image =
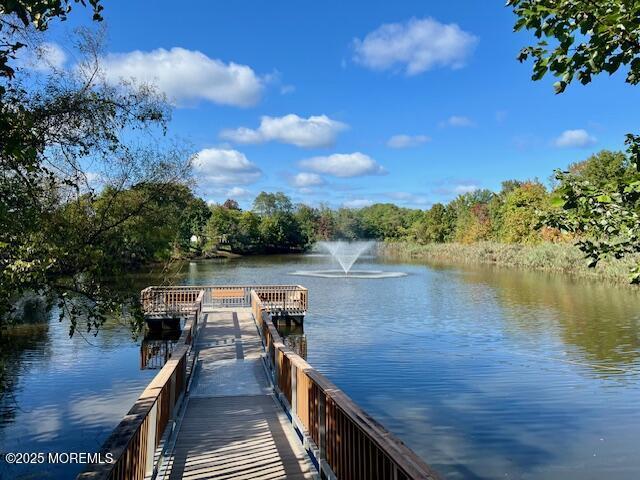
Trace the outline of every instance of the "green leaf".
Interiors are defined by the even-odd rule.
[[[556,94],[560,94],[560,93],[564,92],[567,86],[567,82],[563,81],[558,81],[554,83],[554,89]]]

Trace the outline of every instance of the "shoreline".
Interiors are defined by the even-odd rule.
[[[596,268],[587,268],[587,262],[578,248],[571,244],[545,243],[533,245],[509,244],[494,242],[481,242],[469,244],[453,243],[442,243],[420,244],[409,242],[380,242],[378,246],[378,254],[385,258],[403,260],[430,260],[461,265],[490,265],[507,268],[524,269],[565,274],[578,278],[582,278],[635,288],[629,281],[629,269],[636,263],[631,259],[624,259],[616,261],[601,261]]]

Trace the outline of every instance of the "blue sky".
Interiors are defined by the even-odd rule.
[[[189,141],[200,154],[196,164],[200,192],[207,200],[222,201],[230,195],[246,207],[260,190],[283,191],[299,202],[357,206],[387,200],[406,206],[426,208],[433,202],[445,201],[474,188],[498,189],[502,180],[538,178],[546,182],[554,169],[582,159],[599,149],[622,149],[624,133],[637,130],[638,113],[629,106],[637,103],[640,89],[626,85],[622,74],[599,78],[586,88],[576,83],[560,96],[553,94],[552,76],[536,83],[530,80],[531,65],[516,62],[517,51],[531,39],[527,33],[512,33],[513,15],[503,1],[403,2],[199,1],[184,2],[106,2],[104,15],[109,39],[105,66],[110,77],[134,77],[155,82],[176,105],[169,133]],[[66,33],[88,18],[77,9],[71,20],[52,29],[50,40],[65,49]]]

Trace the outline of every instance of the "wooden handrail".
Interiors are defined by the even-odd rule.
[[[342,391],[288,347],[284,343],[262,303],[259,295],[251,292],[252,311],[262,337],[267,355],[266,360],[279,395],[293,422],[309,440],[321,470],[330,470],[331,476],[340,479],[362,478],[373,479],[421,479],[434,480],[440,478],[431,468],[401,441],[365,412]]]
[[[308,307],[308,292],[306,288],[299,285],[205,285],[203,286],[193,286],[147,287],[141,293],[141,301],[143,312],[147,315],[179,316],[185,311],[189,310],[199,292],[204,292],[202,303],[204,307],[249,307],[251,303],[250,296],[252,291],[256,291],[268,311],[280,311],[295,315],[305,314]]]
[[[81,480],[143,480],[153,472],[155,467],[155,455],[168,425],[179,409],[189,381],[188,357],[190,353],[192,341],[202,315],[202,302],[204,294],[202,292],[197,295],[188,312],[186,323],[178,342],[178,347],[172,352],[171,357],[146,388],[121,422],[114,430],[101,449],[102,458],[109,454],[115,459],[113,463],[100,463],[88,465],[76,479]]]

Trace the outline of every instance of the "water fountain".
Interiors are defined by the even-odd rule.
[[[362,255],[372,250],[375,245],[375,241],[344,241],[322,241],[317,243],[317,247],[329,253],[337,261],[342,270],[333,269],[329,270],[308,270],[291,272],[292,275],[310,276],[328,278],[337,278],[341,277],[354,278],[389,278],[405,276],[407,273],[376,270],[352,270],[353,266]]]
[[[332,241],[334,242],[320,241],[317,246],[328,251],[339,263],[345,275],[349,274],[351,268],[360,256],[371,249],[376,243],[372,241],[355,241],[351,242],[345,241]]]

